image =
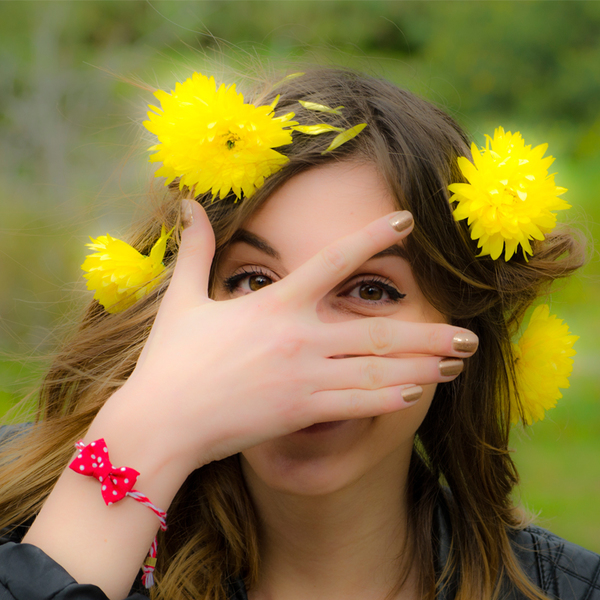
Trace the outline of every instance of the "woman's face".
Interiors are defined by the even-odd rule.
[[[216,300],[225,299],[251,293],[285,277],[326,246],[338,239],[397,209],[383,179],[372,165],[353,162],[342,162],[311,169],[289,180],[246,222],[241,240],[233,243],[223,258],[217,271]],[[430,405],[436,385],[428,385],[417,403],[398,412],[381,416],[317,425],[261,444],[243,452],[242,466],[250,487],[261,486],[294,494],[317,495],[331,493],[369,478],[392,477],[399,481],[406,475],[414,436]],[[336,286],[318,302],[316,309],[321,322],[332,322],[381,316],[401,321],[426,322],[443,322],[444,318],[425,299],[415,281],[408,262],[397,255],[390,254],[369,260],[359,267],[352,276]]]

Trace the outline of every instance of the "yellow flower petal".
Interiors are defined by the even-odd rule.
[[[329,152],[339,147],[343,144],[357,136],[367,125],[366,123],[362,123],[352,127],[338,134],[327,148],[322,154]]]
[[[511,421],[516,424],[521,413],[525,424],[530,424],[545,417],[545,411],[555,406],[562,395],[558,388],[568,388],[573,365],[573,357],[576,353],[573,346],[578,337],[570,333],[568,326],[555,316],[550,314],[549,305],[541,305],[536,308],[531,317],[529,325],[517,343],[513,345],[519,402],[515,393],[511,393]]]
[[[87,288],[95,291],[94,298],[110,313],[120,312],[131,306],[139,299],[146,295],[157,286],[165,267],[162,263],[166,248],[166,244],[172,232],[166,233],[164,226],[160,237],[154,245],[149,256],[144,256],[127,243],[108,235],[99,237],[86,245],[95,252],[88,255],[81,267],[85,272],[84,276],[87,280]]]
[[[335,108],[328,107],[328,106],[312,102],[299,100],[299,102],[302,106],[308,110],[338,115],[342,114],[341,110],[345,107],[343,106],[339,106]]]
[[[302,133],[312,135],[318,135],[323,133],[335,131],[340,132],[344,131],[342,128],[327,124],[317,124],[313,125],[303,125],[292,127],[293,130]]]
[[[272,89],[274,89],[283,83],[290,80],[303,76],[306,73],[302,72],[296,72],[298,73],[293,73],[288,75],[282,79],[280,80],[272,86]]]
[[[271,104],[269,105],[273,111],[275,109],[279,101],[281,96],[278,94]]]

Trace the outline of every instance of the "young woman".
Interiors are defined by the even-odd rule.
[[[465,180],[457,159],[470,154],[467,138],[454,121],[432,105],[388,83],[342,70],[316,69],[271,86],[251,100],[255,106],[273,105],[281,126],[294,127],[293,142],[276,148],[285,159],[267,155],[268,170],[246,186],[206,184],[202,195],[180,172],[156,212],[132,235],[132,245],[147,256],[158,238],[166,243],[165,270],[152,291],[126,306],[91,304],[76,334],[58,355],[41,389],[39,420],[28,428],[7,431],[3,447],[0,525],[13,528],[0,548],[0,598],[142,598],[140,586],[131,588],[160,524],[153,512],[128,497],[107,507],[100,492],[107,482],[75,473],[85,451],[97,462],[94,448],[107,447],[112,464],[140,472],[134,487],[167,513],[167,530],[159,535],[153,598],[234,600],[483,598],[600,599],[600,557],[527,524],[510,497],[519,479],[507,447],[511,421],[528,413],[518,400],[512,337],[527,308],[556,278],[568,275],[582,263],[582,247],[567,229],[557,229],[531,242],[531,253],[482,257],[466,220],[455,220],[447,186]],[[245,138],[226,125],[220,174],[228,170],[228,151],[243,153]],[[157,150],[169,178],[166,140]],[[230,98],[224,90],[219,101],[227,120]],[[166,114],[171,97],[158,94],[163,106],[154,114]],[[341,146],[327,147],[339,131]],[[73,443],[83,441],[74,459]],[[154,116],[148,128],[160,129]]]

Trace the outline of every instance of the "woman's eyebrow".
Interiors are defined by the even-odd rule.
[[[244,229],[240,229],[231,237],[230,244],[241,242],[245,243],[263,252],[269,256],[277,260],[281,260],[281,256],[278,251],[271,246],[265,239]],[[408,256],[404,248],[399,245],[393,245],[371,257],[370,260],[389,256],[393,256],[401,258],[408,261]]]
[[[281,256],[278,251],[273,248],[265,239],[244,229],[240,229],[233,235],[230,241],[230,244],[241,242],[245,243],[263,252],[269,256],[277,260],[281,260]]]
[[[393,245],[371,257],[371,259],[380,258],[388,256],[393,256],[401,258],[409,262],[409,258],[407,253],[403,246],[397,245]]]

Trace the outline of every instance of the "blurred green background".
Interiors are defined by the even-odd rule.
[[[143,205],[151,174],[140,126],[152,94],[122,79],[168,88],[195,69],[218,76],[227,68],[245,74],[266,59],[284,64],[305,60],[354,66],[388,78],[433,100],[455,116],[480,142],[499,125],[522,132],[528,144],[550,143],[557,183],[570,189],[565,197],[574,208],[558,218],[581,225],[591,240],[600,238],[600,2],[542,2],[261,1],[153,1],[0,2],[0,414],[33,388],[43,368],[43,358],[61,337],[60,329],[89,299],[79,271],[88,235],[119,234]],[[556,409],[525,433],[515,432],[513,443],[523,479],[520,496],[524,505],[539,515],[538,522],[573,541],[600,552],[600,310],[600,263],[594,250],[584,271],[552,296],[551,307],[580,337],[571,386]]]

